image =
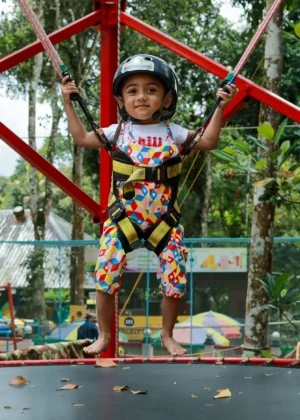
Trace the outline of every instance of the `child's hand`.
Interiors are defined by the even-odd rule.
[[[226,93],[223,89],[223,88],[219,88],[217,92],[217,97],[223,98],[219,105],[219,108],[224,109],[232,100],[236,92],[236,85],[234,84],[231,85],[226,85],[224,88],[229,89],[227,90],[231,93]]]
[[[62,84],[61,88],[63,97],[65,104],[69,104],[72,102],[70,98],[70,94],[73,93],[79,93],[78,89],[75,83],[75,81],[68,82],[69,78],[69,76],[67,76],[62,79]]]

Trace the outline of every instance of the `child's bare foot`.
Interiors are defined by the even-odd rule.
[[[161,335],[161,341],[162,347],[166,349],[172,356],[183,356],[187,353],[187,349],[185,349],[178,344],[174,339],[171,335],[171,337],[166,335]]]
[[[108,347],[110,343],[111,338],[111,334],[107,333],[101,334],[100,332],[99,338],[93,343],[89,346],[82,349],[88,355],[97,355],[107,350]]]

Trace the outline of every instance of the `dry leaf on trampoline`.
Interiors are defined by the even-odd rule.
[[[22,385],[28,383],[26,382],[30,382],[29,380],[22,376],[16,376],[12,378],[11,378],[8,383],[10,385]]]
[[[82,404],[76,403],[72,403],[72,406],[80,407],[84,407],[84,405]]]
[[[4,406],[4,409],[11,409],[13,407],[11,406]]]
[[[269,377],[270,376],[274,376],[274,374],[266,374],[264,375]]]
[[[57,389],[57,391],[62,390],[72,390],[80,387],[79,386],[78,384],[68,384],[62,387]]]
[[[218,394],[219,395],[214,396],[215,399],[218,399],[231,397],[232,394],[231,393],[229,389],[228,388],[226,389],[217,390]]]
[[[114,386],[113,389],[115,392],[120,392],[126,390],[127,390],[130,388],[126,385],[122,386]]]
[[[116,366],[116,362],[115,364],[112,360],[108,359],[97,359],[95,366],[96,367],[108,368]]]
[[[191,394],[192,398],[197,398],[199,397],[193,394]]]
[[[141,394],[147,394],[148,392],[149,391],[136,390],[138,391],[130,390],[132,394],[136,394],[134,395]]]
[[[61,378],[61,382],[68,382],[71,380],[68,378]]]

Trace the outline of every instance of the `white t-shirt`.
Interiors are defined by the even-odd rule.
[[[117,144],[121,146],[120,141],[124,147],[130,137],[129,131],[131,130],[133,135],[136,140],[141,139],[147,139],[147,146],[154,146],[154,147],[158,145],[158,139],[163,141],[167,136],[167,131],[166,124],[162,122],[155,124],[150,124],[146,125],[131,123],[124,123],[120,134],[119,139]],[[177,146],[179,146],[187,139],[188,133],[188,129],[182,127],[174,123],[168,123],[169,127],[174,137],[174,141]],[[117,128],[117,123],[103,129],[104,132],[109,141],[113,141],[115,133]]]

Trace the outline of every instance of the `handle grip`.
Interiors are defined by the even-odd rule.
[[[73,101],[79,101],[79,99],[80,95],[77,93],[71,93],[70,95],[70,99]],[[71,82],[73,80],[71,76],[68,71],[63,71],[62,73],[63,77],[69,76],[69,78],[68,82]]]

